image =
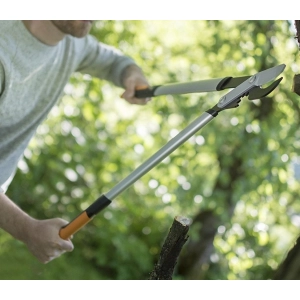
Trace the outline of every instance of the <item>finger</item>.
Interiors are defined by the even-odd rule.
[[[133,98],[133,100],[135,104],[144,105],[151,101],[151,98],[141,98],[143,99],[137,98]]]
[[[74,247],[73,243],[69,240],[64,240],[62,241],[64,242],[60,243],[59,248],[60,250],[69,252],[73,251]]]
[[[41,261],[45,264],[46,264],[55,259],[57,257],[55,256],[51,256],[49,257],[43,261]]]
[[[134,98],[134,94],[135,90],[134,91],[135,86],[133,81],[131,81],[127,86],[125,91],[124,92],[121,96],[123,98],[129,101],[130,99]]]
[[[136,80],[136,78],[132,78],[127,81],[127,82],[125,90],[121,97],[132,103],[142,104],[144,101],[145,100],[140,101],[140,99],[135,97],[135,94],[136,90],[142,90],[148,88],[149,88],[149,84],[143,80],[142,81],[139,77],[139,80]]]
[[[147,104],[148,102],[152,100],[152,98],[136,98],[134,97],[130,99],[124,99],[128,102],[132,104],[143,105]]]
[[[64,252],[56,250],[54,250],[52,251],[46,255],[47,254],[44,254],[36,257],[38,258],[38,259],[41,263],[46,264],[54,259],[58,257],[62,254],[64,253]]]

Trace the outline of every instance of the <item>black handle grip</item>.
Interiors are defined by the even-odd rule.
[[[60,229],[59,234],[61,238],[66,240],[84,226],[89,222],[90,222],[95,215],[102,210],[111,203],[111,200],[106,197],[105,195],[102,195],[84,211],[68,224]]]
[[[156,96],[154,94],[154,93],[156,89],[159,86],[154,86],[156,87],[150,87],[142,89],[136,90],[135,93],[135,97],[138,98],[147,98]]]

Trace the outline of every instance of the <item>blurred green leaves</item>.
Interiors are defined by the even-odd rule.
[[[27,252],[25,246],[14,241],[4,233],[0,234],[0,279],[147,279],[158,257],[162,243],[176,214],[192,218],[204,209],[212,209],[221,221],[214,242],[215,250],[208,265],[203,266],[207,279],[269,279],[299,232],[299,181],[294,178],[290,162],[299,156],[299,99],[291,91],[292,76],[300,70],[297,63],[298,50],[294,40],[290,22],[284,21],[97,21],[92,32],[101,42],[112,44],[134,58],[144,71],[152,85],[234,76],[244,76],[281,63],[287,64],[283,81],[268,100],[242,101],[239,108],[224,112],[116,199],[113,203],[74,236],[75,251],[41,267]],[[157,97],[144,107],[128,105],[120,96],[123,90],[84,74],[75,73],[65,89],[65,94],[38,130],[28,149],[8,193],[10,197],[27,212],[38,219],[60,217],[70,220],[125,177],[204,111],[216,104],[224,92]],[[236,178],[232,181],[235,166],[239,167]],[[191,239],[196,237],[192,224]],[[14,258],[19,261],[18,266],[13,263]]]

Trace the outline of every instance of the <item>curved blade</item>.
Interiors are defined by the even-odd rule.
[[[269,82],[270,81],[274,80],[278,75],[282,73],[286,66],[285,64],[281,64],[281,65],[276,66],[263,71],[256,73],[258,74],[253,75],[253,84],[259,86],[260,86]]]
[[[248,99],[251,100],[260,99],[267,96],[269,94],[277,87],[283,78],[284,77],[281,77],[272,83],[272,84],[265,88],[256,87],[251,90],[250,90]]]

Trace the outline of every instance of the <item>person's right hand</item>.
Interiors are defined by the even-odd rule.
[[[31,219],[30,223],[28,227],[28,233],[24,241],[31,253],[41,262],[45,264],[58,257],[65,252],[70,252],[75,248],[70,240],[64,240],[60,238],[59,234],[60,228],[64,226],[69,223],[63,219],[57,218],[52,219],[42,220]]]

